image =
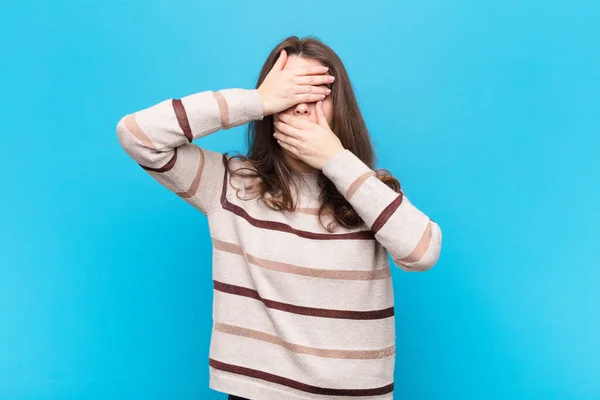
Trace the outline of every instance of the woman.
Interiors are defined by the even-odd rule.
[[[210,348],[210,387],[233,398],[268,399],[392,399],[395,349],[393,293],[388,254],[399,268],[408,271],[427,271],[438,261],[441,245],[441,228],[407,200],[398,183],[386,170],[373,170],[374,156],[368,132],[359,110],[346,70],[337,55],[318,39],[291,36],[272,50],[260,73],[256,89],[228,89],[200,92],[178,99],[170,99],[123,117],[116,126],[120,144],[152,177],[206,215],[213,246],[213,326]],[[230,156],[198,147],[192,140],[249,122],[248,155]]]

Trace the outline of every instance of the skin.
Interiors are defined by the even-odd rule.
[[[274,125],[275,131],[274,138],[284,151],[283,153],[286,161],[293,170],[300,173],[313,173],[321,170],[330,157],[344,149],[336,134],[330,128],[333,112],[333,104],[331,96],[327,95],[324,100],[309,102],[300,102],[280,112],[274,114]],[[323,66],[318,61],[293,55],[287,58],[283,69],[291,69],[310,66]],[[322,84],[318,87],[328,87],[328,84]],[[325,75],[329,75],[328,71]]]

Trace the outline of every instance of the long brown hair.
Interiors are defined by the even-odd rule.
[[[307,37],[300,39],[296,36],[290,36],[277,45],[268,56],[260,72],[256,86],[258,88],[274,65],[282,49],[286,50],[288,56],[294,55],[318,61],[323,65],[329,67],[329,73],[337,78],[331,86],[331,93],[333,105],[333,114],[331,128],[339,138],[344,148],[349,150],[372,169],[376,159],[368,130],[359,109],[349,77],[341,60],[333,50],[317,38]],[[250,170],[241,176],[248,178],[258,178],[252,186],[252,190],[259,194],[262,201],[271,209],[282,211],[294,211],[297,205],[286,182],[295,182],[292,178],[293,172],[284,160],[282,149],[273,138],[273,116],[269,115],[260,120],[251,121],[248,125],[247,138],[248,152],[247,156],[239,154],[231,157],[238,159],[251,167],[243,167],[231,172],[228,161],[225,165],[230,174],[240,174],[239,170]],[[357,227],[363,223],[362,219],[331,181],[321,172],[318,175],[318,186],[322,189],[318,214],[320,225],[330,233],[333,229],[332,225],[324,226],[322,220],[323,215],[331,215],[337,223],[347,228]],[[400,194],[400,183],[386,169],[376,169],[376,177]]]

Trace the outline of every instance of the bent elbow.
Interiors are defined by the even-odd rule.
[[[393,259],[396,266],[407,272],[424,272],[429,270],[435,265],[439,259],[440,252],[438,247],[437,249],[431,249],[433,250],[430,257],[425,257],[418,261],[411,263],[395,259]]]
[[[127,128],[126,122],[127,115],[121,118],[116,125],[116,135],[120,145],[126,150],[133,145],[132,137],[131,133]]]
[[[149,165],[156,161],[155,160],[156,147],[150,139],[140,128],[135,118],[134,114],[129,114],[122,117],[118,122],[115,128],[118,141],[122,149],[135,161],[141,165]]]
[[[402,259],[393,258],[394,264],[403,270],[409,272],[424,272],[430,270],[439,260],[441,249],[442,236],[440,227],[435,222],[431,221],[425,236],[429,236],[421,242],[410,256]],[[422,246],[423,242],[425,242],[427,246]]]

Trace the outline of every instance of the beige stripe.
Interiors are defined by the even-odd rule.
[[[400,264],[407,263],[412,263],[417,262],[424,256],[428,249],[430,244],[432,233],[432,227],[430,221],[427,227],[419,242],[413,251],[410,255],[402,259],[397,260]]]
[[[142,130],[137,123],[135,119],[135,114],[128,114],[124,119],[124,123],[126,127],[142,144],[144,146],[151,149],[156,150],[155,146],[149,138]]]
[[[287,342],[276,336],[259,331],[216,322],[213,328],[217,331],[229,334],[258,340],[278,345],[283,347],[295,353],[304,354],[325,358],[348,359],[376,359],[385,358],[394,355],[395,351],[395,346],[391,346],[383,349],[373,350],[341,350],[323,349],[294,344]]]
[[[329,279],[352,280],[373,280],[390,278],[390,269],[386,268],[370,271],[344,270],[333,270],[309,268],[287,263],[263,259],[244,252],[242,248],[236,244],[222,241],[212,238],[214,247],[219,250],[243,256],[248,262],[264,269],[286,273],[319,278]]]
[[[347,346],[352,345],[354,349],[375,349],[387,347],[394,344],[395,318],[388,318],[373,320],[357,320],[309,317],[300,314],[284,312],[268,308],[261,302],[246,297],[236,296],[216,290],[214,290],[214,304],[216,305],[214,321],[240,326],[261,331],[282,337],[287,341],[321,348],[352,349]]]
[[[228,104],[225,98],[221,92],[217,91],[218,92],[214,92],[214,97],[216,98],[219,108],[221,118],[221,122],[223,129],[229,129],[230,126]]]
[[[351,199],[358,189],[369,177],[374,176],[376,175],[375,171],[370,170],[366,172],[357,178],[348,188],[346,196],[347,200]]]
[[[205,162],[205,158],[204,153],[200,147],[196,147],[200,153],[199,165],[195,176],[189,189],[185,192],[180,192],[176,193],[182,198],[187,199],[194,197],[197,192],[203,171]]]
[[[297,212],[309,215],[318,215],[319,208],[312,208],[298,207],[296,210]]]

